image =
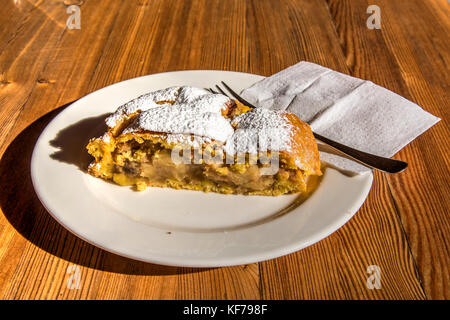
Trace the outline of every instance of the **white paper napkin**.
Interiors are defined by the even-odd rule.
[[[346,75],[313,63],[301,62],[256,83],[242,92],[242,96],[254,105],[266,108],[285,110],[295,113],[302,120],[309,123],[313,131],[338,142],[363,151],[386,157],[391,157],[406,145],[440,120],[413,103],[393,92],[371,82]],[[323,145],[319,145],[321,160],[341,170],[356,173],[368,172],[370,169],[342,156]]]

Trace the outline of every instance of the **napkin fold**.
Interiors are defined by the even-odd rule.
[[[294,113],[301,119],[310,124],[312,130],[328,138],[360,150],[385,157],[391,157],[406,145],[440,120],[436,117],[425,111],[419,106],[395,93],[368,81],[346,75],[310,62],[300,62],[258,82],[241,92],[242,96],[254,105],[265,108],[288,111]],[[336,168],[344,171],[358,174],[370,171],[370,169],[319,143],[321,160]]]

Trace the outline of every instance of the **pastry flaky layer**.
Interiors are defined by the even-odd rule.
[[[88,168],[90,174],[122,185],[135,186],[137,190],[144,190],[147,186],[166,187],[212,192],[242,194],[275,195],[290,193],[307,192],[308,176],[321,176],[319,155],[317,145],[309,125],[301,121],[293,113],[257,108],[251,108],[220,94],[213,94],[201,88],[186,87],[173,87],[145,94],[121,106],[105,120],[109,130],[101,137],[92,139],[87,146],[88,151],[95,159]]]

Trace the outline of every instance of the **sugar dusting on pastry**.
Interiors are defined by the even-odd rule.
[[[104,135],[99,138],[106,143],[110,143],[111,139],[111,134],[108,132],[104,133],[106,134],[102,134]]]
[[[222,115],[222,111],[228,107],[232,100],[222,94],[213,94],[204,89],[186,86],[181,87],[173,87],[145,94],[119,107],[116,112],[106,119],[106,124],[112,128],[132,114],[141,111],[123,131],[123,133],[130,133],[144,131],[162,132],[167,133],[167,141],[175,143],[181,143],[199,147],[205,142],[218,141],[222,143],[224,151],[228,154],[247,153],[270,150],[275,151],[290,150],[290,138],[291,126],[281,111],[275,111],[267,109],[257,108],[238,116],[231,120]]]
[[[291,126],[286,120],[282,111],[275,111],[261,108],[257,108],[240,115],[232,120],[232,124],[235,129],[234,133],[227,142],[224,148],[226,152],[230,154],[243,153],[256,153],[262,151],[272,150],[273,151],[290,150],[291,132]]]
[[[193,108],[184,108],[185,106],[178,108],[172,105],[151,109],[138,115],[131,125],[123,131],[124,134],[134,132],[145,131],[164,132],[178,134],[191,134],[199,136],[203,136],[220,141],[225,141],[232,135],[234,131],[228,119],[224,118],[220,113],[206,112],[195,112]]]
[[[107,117],[105,121],[108,127],[113,128],[121,121],[129,115],[134,113],[138,111],[145,111],[155,107],[161,106],[156,102],[165,101],[174,101],[177,97],[179,95],[180,87],[170,87],[168,88],[144,94],[128,102],[121,106],[111,115]]]
[[[234,132],[229,120],[222,116],[221,112],[231,103],[230,99],[223,95],[213,94],[203,89],[184,86],[178,89],[178,93],[173,103],[161,104],[154,103],[157,107],[144,108],[145,110],[139,109],[141,112],[128,127],[124,129],[123,133],[129,133],[143,131],[165,132],[175,134],[190,134],[207,137],[220,141],[226,141]],[[147,101],[146,106],[153,105]]]

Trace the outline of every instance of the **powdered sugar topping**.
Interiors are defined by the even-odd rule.
[[[220,94],[213,94],[203,89],[185,86],[181,87],[173,87],[143,95],[118,108],[116,112],[107,118],[106,122],[109,127],[113,127],[129,115],[140,111],[131,124],[122,133],[129,133],[143,131],[163,132],[168,133],[166,140],[170,142],[187,144],[198,148],[204,143],[208,143],[214,140],[220,141],[226,154],[249,153],[255,153],[259,151],[274,150],[272,151],[290,150],[291,126],[284,116],[282,111],[275,111],[267,109],[257,108],[238,116],[232,120],[222,116],[222,111],[230,105],[231,101],[228,97]]]
[[[168,88],[144,94],[126,103],[118,108],[117,111],[108,117],[107,117],[105,121],[108,127],[113,127],[115,126],[129,115],[134,113],[138,111],[145,111],[155,107],[161,106],[161,104],[157,104],[157,102],[167,102],[174,101],[176,100],[181,88],[179,87],[170,87]]]
[[[231,103],[230,99],[223,95],[213,94],[204,89],[185,86],[171,89],[176,92],[176,97],[172,99],[172,103],[162,104],[156,104],[157,101],[149,102],[148,99],[154,99],[150,93],[145,98],[145,107],[136,109],[125,108],[125,112],[136,110],[141,110],[141,112],[128,127],[124,129],[123,133],[129,133],[143,131],[166,132],[172,134],[192,134],[198,136],[202,136],[221,141],[226,141],[234,132],[229,120],[222,116],[221,112]],[[160,97],[165,96],[160,93]]]
[[[235,128],[234,132],[227,142],[224,148],[226,152],[231,154],[246,153],[256,153],[262,151],[272,150],[273,151],[290,150],[291,132],[291,126],[284,116],[284,112],[260,108],[256,108],[246,113],[240,115],[233,120],[232,124]]]
[[[234,132],[229,120],[225,118],[220,114],[211,112],[196,112],[191,108],[184,107],[178,108],[174,106],[170,105],[151,109],[140,114],[130,126],[123,131],[123,133],[128,133],[145,130],[159,132],[166,132],[174,134],[191,134],[199,136],[203,136],[220,141],[226,141]]]

